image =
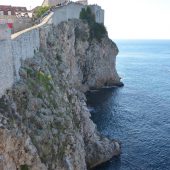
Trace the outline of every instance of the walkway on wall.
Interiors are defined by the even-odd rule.
[[[32,30],[35,29],[36,29],[48,23],[52,17],[54,13],[55,12],[50,12],[50,14],[44,18],[40,24],[34,26],[19,32],[15,33],[11,35],[11,39],[15,39],[16,38],[22,34]]]

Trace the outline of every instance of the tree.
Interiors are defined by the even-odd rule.
[[[90,38],[91,40],[95,38],[96,39],[100,42],[101,42],[102,38],[107,35],[107,31],[105,27],[102,23],[96,23],[95,16],[92,12],[90,7],[88,6],[87,8],[83,8],[80,13],[80,17],[78,17],[82,20],[86,21],[88,23],[90,30]]]
[[[37,8],[34,12],[35,18],[39,18],[49,10],[51,8],[48,6],[43,6],[45,7],[41,6]]]

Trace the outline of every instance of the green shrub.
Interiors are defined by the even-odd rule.
[[[99,41],[100,42],[103,37],[107,35],[107,31],[104,25],[100,23],[96,23],[95,19],[95,15],[92,12],[90,7],[88,6],[87,8],[83,8],[80,13],[80,17],[78,17],[82,20],[84,20],[88,23],[90,30],[90,40],[95,39]]]
[[[85,30],[78,27],[76,27],[75,30],[75,34],[76,38],[82,40],[83,42],[88,40],[89,35],[88,34],[86,30],[85,32]]]
[[[86,8],[82,8],[82,11],[80,13],[80,19],[85,20],[87,21],[89,25],[93,25],[95,22],[95,16],[92,12],[90,7],[89,6]]]
[[[38,71],[36,74],[37,79],[39,84],[43,85],[45,89],[47,92],[51,92],[51,91],[53,88],[52,83],[51,85],[50,80],[52,80],[52,79],[51,75],[46,74],[41,71]]]
[[[37,8],[34,13],[35,17],[35,18],[39,18],[40,17],[50,9],[50,7],[49,6],[45,6],[43,7],[41,6]]]
[[[100,23],[94,23],[92,26],[91,30],[90,28],[90,33],[92,40],[94,38],[98,40],[100,42],[102,38],[106,35],[107,35],[107,31],[104,25]]]
[[[20,168],[20,170],[29,170],[28,165],[24,164],[26,165],[21,165]]]
[[[40,71],[35,71],[29,68],[24,67],[24,68],[27,72],[27,77],[28,75],[29,82],[28,84],[29,88],[34,89],[36,89],[32,87],[37,86],[42,85],[40,86],[44,87],[45,91],[49,93],[51,93],[51,92],[53,89],[53,85],[51,83],[52,78],[50,74],[47,74],[42,71],[38,70]],[[41,96],[40,94],[37,95]]]

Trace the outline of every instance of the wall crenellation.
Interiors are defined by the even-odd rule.
[[[20,79],[19,72],[19,70],[21,66],[21,61],[27,59],[25,58],[30,58],[34,57],[35,52],[39,51],[40,47],[40,33],[42,29],[43,28],[46,32],[47,35],[50,30],[47,26],[52,24],[57,25],[61,22],[63,21],[67,21],[70,19],[79,19],[79,16],[81,9],[87,7],[83,5],[78,3],[69,3],[68,5],[62,6],[55,9],[55,10],[50,12],[49,15],[44,18],[41,23],[37,25],[19,32],[11,35],[11,38],[10,35],[10,30],[8,29],[6,24],[0,25],[0,81],[0,97],[4,94],[7,89],[11,88],[11,87],[14,83]],[[104,11],[100,7],[96,5],[93,5],[89,7],[91,7],[92,11],[96,16],[96,22],[103,23],[104,23]]]

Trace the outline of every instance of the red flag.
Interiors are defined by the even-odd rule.
[[[7,23],[9,29],[12,29],[13,27],[13,23]]]

